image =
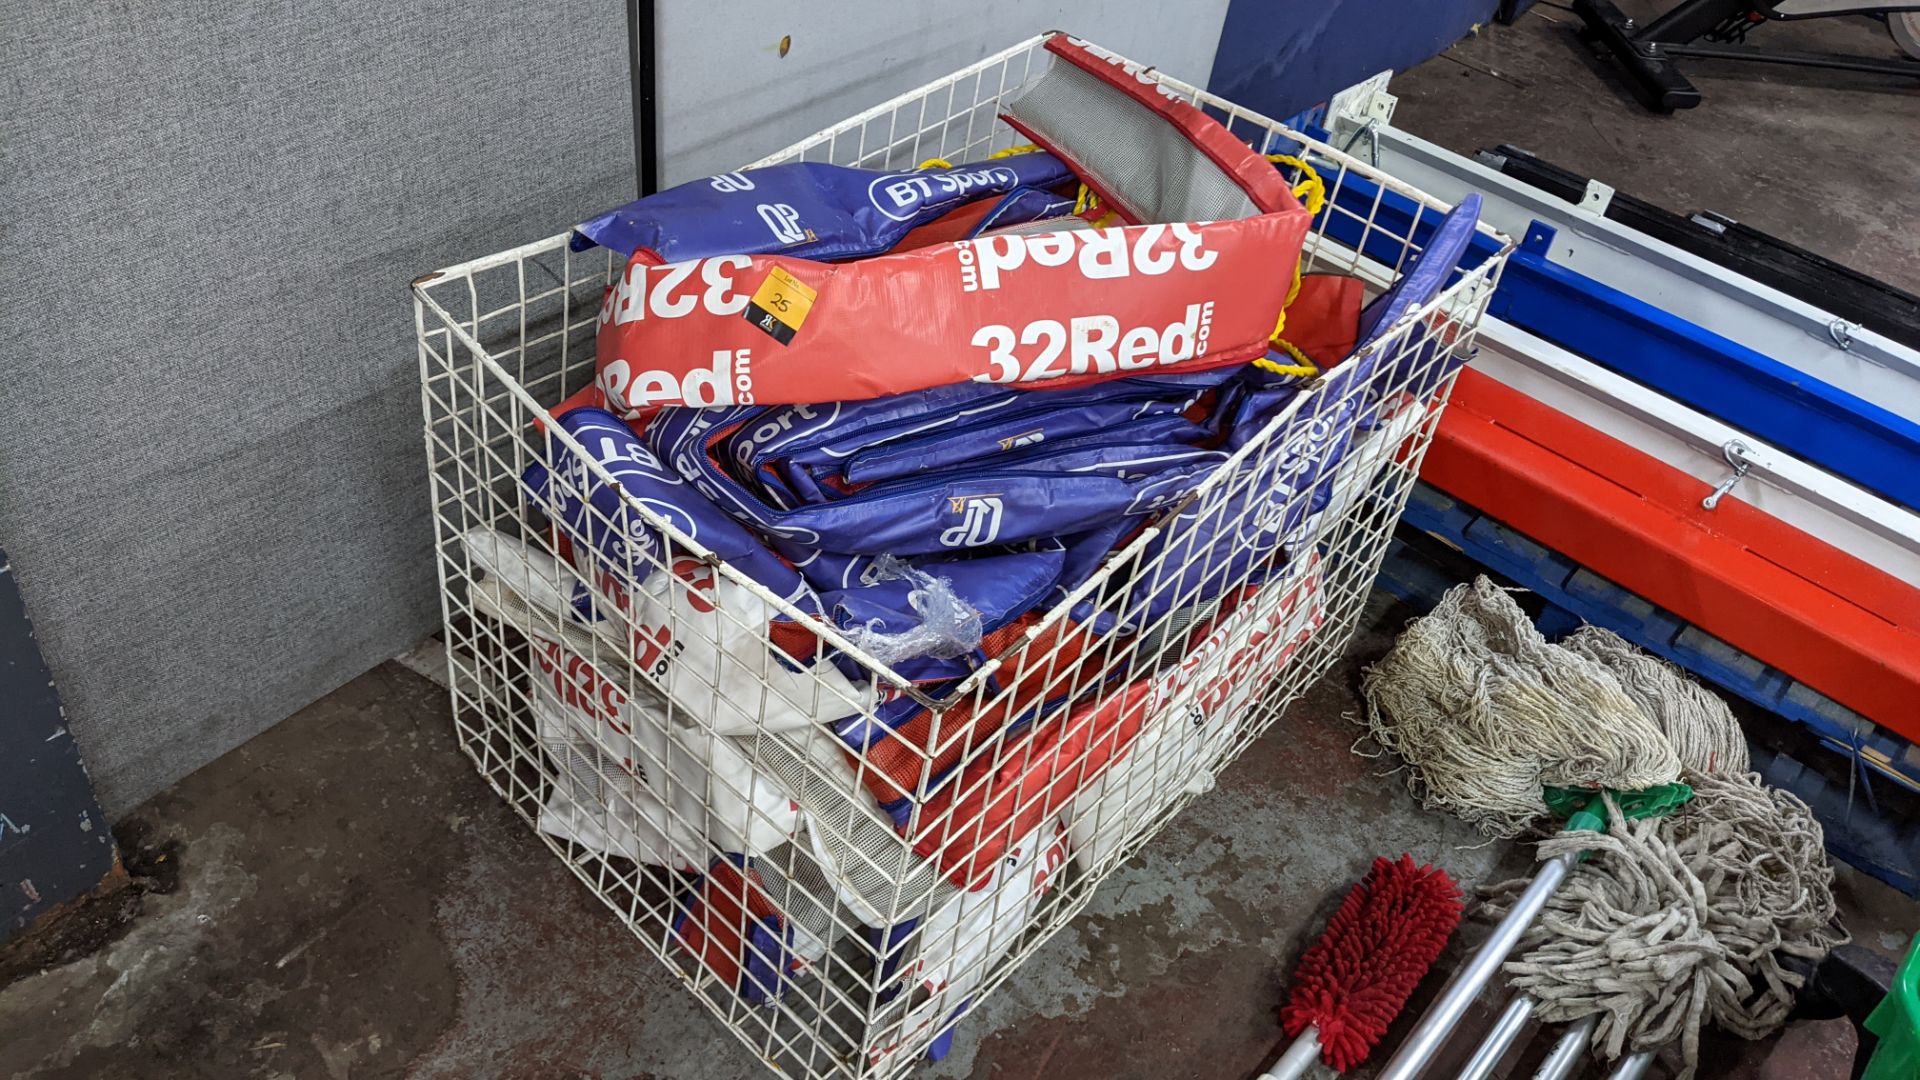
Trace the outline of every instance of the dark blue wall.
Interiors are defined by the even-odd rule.
[[[1227,99],[1280,120],[1328,99],[1332,94],[1388,67],[1400,72],[1446,49],[1476,23],[1490,20],[1496,0],[1233,0],[1225,19],[1208,89]]]
[[[6,941],[48,910],[90,892],[114,867],[115,847],[74,742],[66,728],[52,678],[38,648],[5,552],[0,550],[0,942]]]

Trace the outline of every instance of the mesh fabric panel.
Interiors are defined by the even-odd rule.
[[[1070,64],[1055,61],[1046,74],[1006,107],[1005,112],[1140,223],[1243,219],[1260,213],[1243,188],[1173,126],[1100,79]]]
[[[1060,232],[1082,231],[1093,228],[1092,224],[1084,219],[1076,216],[1043,219],[993,228],[981,232],[978,238],[983,238],[1010,234],[1033,235]]]

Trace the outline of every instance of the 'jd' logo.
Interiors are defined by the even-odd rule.
[[[789,244],[799,243],[806,239],[806,234],[800,226],[798,213],[790,204],[759,204],[757,208],[759,215],[777,240]]]
[[[964,514],[960,523],[940,533],[940,544],[949,547],[976,547],[990,545],[997,540],[1001,527],[1004,509],[1001,499],[996,495],[952,497],[948,499],[950,512]]]

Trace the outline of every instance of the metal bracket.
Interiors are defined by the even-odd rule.
[[[1710,511],[1715,509],[1720,500],[1732,490],[1747,474],[1753,463],[1749,456],[1752,452],[1751,448],[1741,440],[1733,439],[1724,444],[1722,448],[1723,456],[1733,470],[1733,474],[1720,483],[1701,503],[1702,508]]]
[[[1615,193],[1614,188],[1597,180],[1589,179],[1578,207],[1603,218]]]
[[[1534,219],[1530,224],[1519,246],[1519,251],[1527,254],[1536,255],[1544,259],[1548,256],[1552,244],[1557,236],[1557,228]]]
[[[1393,72],[1389,68],[1335,94],[1327,105],[1326,124],[1334,144],[1349,152],[1363,134],[1371,139],[1370,162],[1378,166],[1378,129],[1390,124],[1398,98],[1386,89]]]
[[[1342,143],[1340,148],[1342,153],[1350,153],[1363,135],[1369,139],[1369,153],[1368,158],[1370,165],[1377,168],[1379,161],[1379,121],[1370,118],[1364,125],[1358,129]]]

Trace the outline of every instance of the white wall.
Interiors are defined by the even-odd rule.
[[[1207,82],[1229,0],[1195,0],[1183,3],[987,0],[954,0],[938,4],[880,0],[843,0],[823,6],[761,0],[703,3],[659,3],[657,15],[661,175],[663,187],[736,167],[781,148],[813,132],[1045,30],[1063,29],[1199,86]],[[787,34],[792,38],[790,53],[782,59],[777,48]]]

